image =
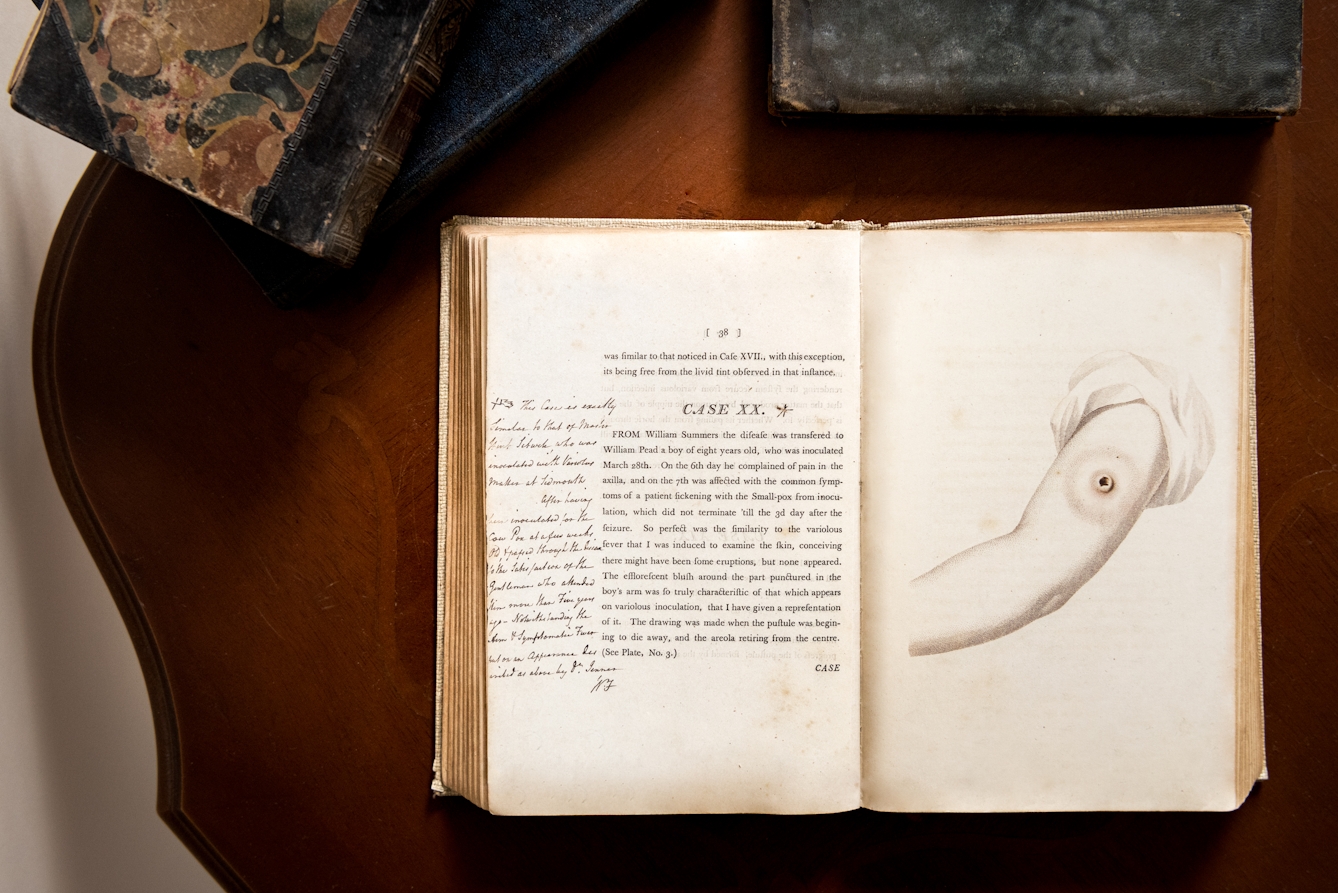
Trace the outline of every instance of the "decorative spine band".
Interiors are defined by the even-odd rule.
[[[410,140],[418,123],[422,106],[440,84],[445,56],[455,46],[463,21],[475,0],[446,0],[441,4],[434,21],[426,25],[403,86],[392,103],[358,180],[347,192],[331,229],[325,258],[346,266],[351,265],[359,252],[364,237],[383,196],[398,173]]]

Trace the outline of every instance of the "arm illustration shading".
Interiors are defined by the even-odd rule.
[[[1070,378],[1069,391],[1050,419],[1058,452],[1013,531],[960,552],[910,583],[917,616],[908,649],[912,657],[948,652],[1000,638],[1062,607],[1108,560],[1146,509],[1187,499],[1205,471],[1215,449],[1211,417],[1206,401],[1188,376],[1164,364],[1121,351],[1107,351],[1084,362]]]

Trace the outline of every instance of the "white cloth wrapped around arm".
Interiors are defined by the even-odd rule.
[[[1068,394],[1055,409],[1051,421],[1057,452],[1062,450],[1082,424],[1094,413],[1112,406],[1142,400],[1158,414],[1165,440],[1169,464],[1168,476],[1147,503],[1148,508],[1179,503],[1188,497],[1206,470],[1215,449],[1211,414],[1206,401],[1189,376],[1165,364],[1123,351],[1113,350],[1096,355],[1080,365],[1070,378]]]
[[[1058,454],[1041,481],[1013,531],[956,554],[910,583],[915,606],[908,652],[914,656],[952,651],[1002,637],[1062,607],[1108,560],[1146,508],[1184,501],[1202,477],[1214,451],[1212,420],[1205,400],[1189,378],[1168,366],[1119,350],[1097,355],[1081,365],[1070,378],[1070,391],[1054,412],[1051,422]]]

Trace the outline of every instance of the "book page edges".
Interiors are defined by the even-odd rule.
[[[445,642],[446,599],[445,594],[445,555],[447,513],[446,509],[448,472],[447,454],[442,444],[441,421],[450,409],[448,385],[451,329],[449,316],[452,261],[451,230],[444,228],[441,233],[440,246],[441,259],[438,322],[439,328],[438,351],[438,426],[436,544],[436,649],[434,699],[434,752],[431,789],[435,796],[456,795],[444,782],[442,762],[446,647]]]
[[[970,218],[948,218],[931,220],[896,222],[883,225],[865,225],[870,230],[923,229],[992,229],[1058,231],[1100,230],[1104,232],[1121,231],[1233,232],[1248,235],[1252,211],[1247,205],[1218,205],[1193,207],[1018,215]]]
[[[1259,518],[1258,507],[1258,473],[1251,237],[1248,231],[1244,236],[1242,314],[1243,329],[1241,399],[1245,411],[1239,435],[1239,447],[1241,456],[1238,516],[1239,546],[1237,556],[1237,574],[1238,584],[1236,612],[1237,646],[1236,673],[1236,808],[1242,804],[1256,781],[1267,779],[1264,729]]]
[[[482,438],[481,423],[483,330],[479,284],[469,273],[479,270],[479,248],[469,243],[458,230],[443,231],[442,262],[442,361],[439,450],[438,553],[438,704],[433,790],[436,794],[457,793],[487,809],[486,760],[486,662],[484,652]]]
[[[461,215],[443,225],[444,232],[452,228],[477,227],[485,228],[492,233],[500,233],[506,229],[547,228],[569,230],[674,230],[678,231],[787,230],[845,228],[862,228],[860,223],[821,224],[814,221],[784,221],[699,219],[565,218],[530,217],[475,217]]]
[[[566,229],[716,231],[749,230],[830,229],[872,231],[900,229],[1029,229],[1053,231],[1098,229],[1105,231],[1145,231],[1168,230],[1192,232],[1224,232],[1249,233],[1251,210],[1247,205],[1215,205],[1191,207],[1013,215],[890,222],[882,225],[861,220],[836,220],[832,222],[722,219],[684,219],[578,218],[457,216],[443,225],[443,232],[460,227],[482,227],[497,233],[503,228],[541,228]]]

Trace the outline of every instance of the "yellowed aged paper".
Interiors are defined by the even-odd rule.
[[[488,592],[487,769],[489,808],[496,813],[817,812],[851,809],[859,803],[859,233],[838,231],[648,232],[596,231],[488,235],[486,242],[486,368]]]
[[[863,247],[865,391],[864,462],[864,804],[879,810],[967,811],[1231,809],[1236,805],[1236,622],[1242,429],[1243,257],[1249,239],[1238,232],[1044,232],[903,231],[865,234]],[[1102,501],[1128,494],[1140,505],[1103,516]],[[1068,475],[1069,491],[1046,484],[1055,474]],[[1022,609],[998,610],[1010,598]],[[1096,450],[1100,465],[1083,465]]]

